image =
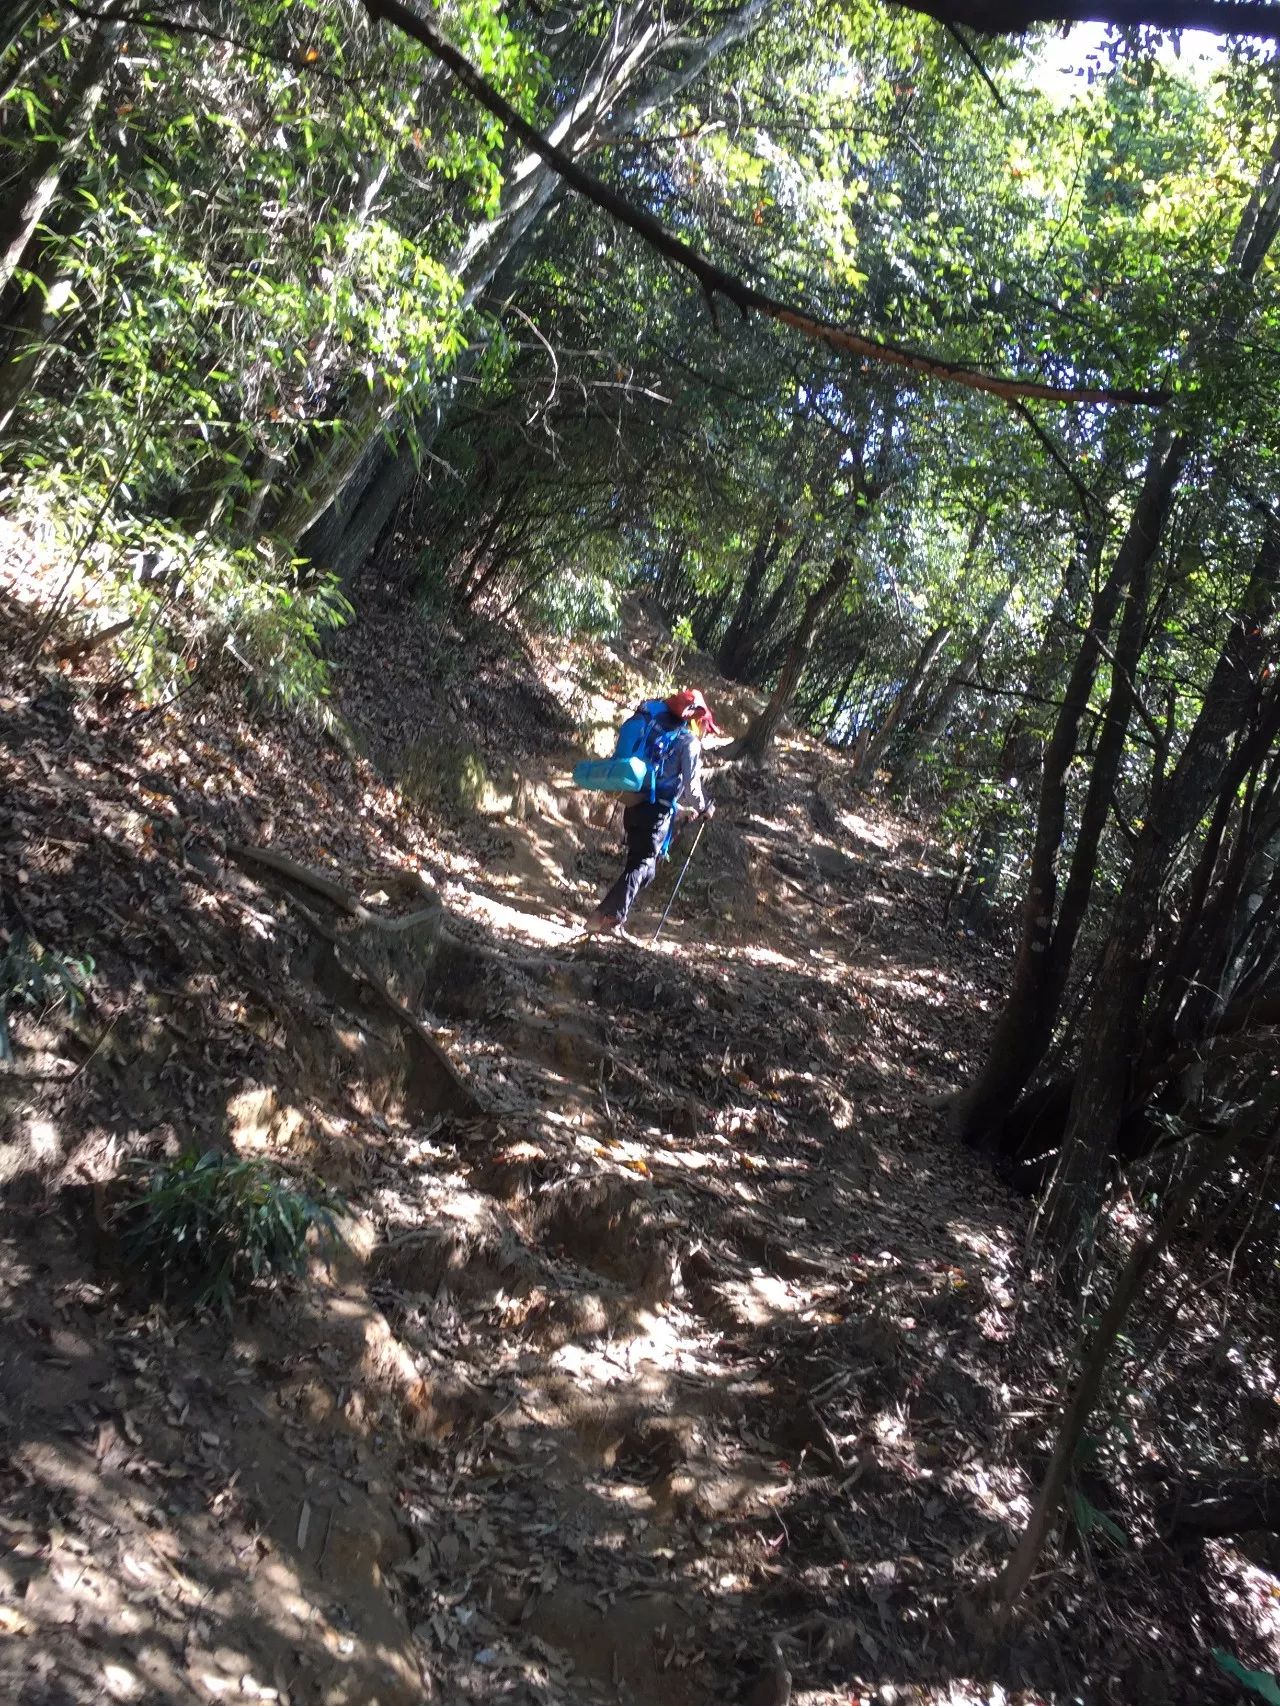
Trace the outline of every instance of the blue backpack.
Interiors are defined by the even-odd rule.
[[[620,727],[612,758],[580,761],[573,773],[575,785],[588,789],[623,794],[651,801],[674,800],[680,785],[679,741],[685,730],[681,722],[669,727],[664,721],[665,701],[660,699],[644,701]]]

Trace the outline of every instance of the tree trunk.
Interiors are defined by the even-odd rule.
[[[1058,857],[1065,824],[1068,771],[1104,641],[1120,601],[1139,577],[1144,581],[1172,508],[1178,480],[1190,453],[1190,440],[1167,426],[1159,430],[1146,468],[1142,490],[1104,587],[1095,598],[1089,627],[1082,641],[1046,755],[1023,921],[1011,992],[997,1023],[985,1066],[958,1111],[961,1132],[969,1143],[986,1144],[1007,1116],[1047,1048],[1069,973],[1074,943],[1091,894],[1096,841],[1110,806],[1114,775],[1091,792],[1056,925]],[[1216,324],[1199,328],[1188,343],[1182,366],[1193,373],[1205,340],[1212,335],[1234,337],[1244,320],[1247,293],[1280,227],[1280,128],[1239,222],[1228,261],[1241,290],[1232,293]],[[1132,704],[1132,686],[1121,673],[1120,694]],[[1112,719],[1105,738],[1114,743],[1117,727]],[[1127,611],[1136,613],[1132,596]]]
[[[1180,925],[1162,957],[1161,992],[1149,1029],[1149,1049],[1161,1053],[1167,1048],[1196,992],[1202,989],[1202,970],[1216,933],[1222,929],[1222,914],[1231,908],[1235,896],[1229,891],[1231,866],[1237,863],[1246,831],[1247,802],[1240,812],[1235,849],[1224,852],[1229,827],[1237,812],[1237,795],[1246,774],[1245,745],[1243,741],[1233,756],[1227,785],[1220,788],[1217,804],[1182,903]]]
[[[18,268],[36,230],[57,194],[66,166],[83,141],[103,93],[125,25],[111,21],[99,27],[89,39],[82,60],[69,85],[63,104],[52,126],[56,134],[36,149],[16,190],[7,199],[0,216],[0,293],[6,288]]]
[[[894,774],[895,787],[905,785],[911,778],[919,764],[933,749],[942,736],[966,685],[972,680],[988,643],[1012,596],[1015,582],[1011,584],[993,600],[978,631],[973,636],[959,664],[917,726],[911,738],[910,750]]]
[[[733,756],[757,763],[762,763],[789,705],[808,658],[819,623],[827,608],[847,584],[852,568],[852,559],[842,557],[835,560],[823,581],[807,595],[803,612],[770,699],[736,747]]]
[[[668,543],[654,589],[654,596],[665,617],[673,623],[682,613],[681,606],[689,591],[685,571],[685,561],[688,542],[683,532],[678,530]]]
[[[879,727],[868,739],[853,779],[860,782],[873,777],[899,724],[912,708],[926,677],[950,638],[953,630],[949,624],[940,624],[933,630],[920,647],[912,668]]]
[[[377,456],[377,440],[397,408],[397,399],[390,389],[378,382],[343,425],[336,442],[330,440],[328,450],[309,459],[309,465],[289,475],[290,494],[268,523],[272,534],[304,556],[302,541],[343,495],[359,469],[367,469]]]
[[[755,608],[764,578],[780,552],[784,540],[776,516],[761,532],[747,564],[733,613],[722,637],[716,655],[717,669],[722,676],[732,680],[740,680],[746,663],[756,644],[757,636],[754,629]]]
[[[970,1144],[988,1148],[1047,1049],[1070,970],[1071,956],[1089,892],[1081,843],[1090,826],[1083,826],[1073,867],[1074,882],[1057,918],[1059,856],[1065,829],[1069,770],[1107,635],[1135,575],[1144,576],[1172,506],[1177,480],[1187,456],[1187,444],[1161,430],[1148,460],[1143,486],[1106,580],[1093,599],[1089,622],[1075,659],[1045,754],[1028,884],[1010,993],[995,1027],[984,1067],[958,1110],[960,1132]]]
[[[867,655],[867,648],[860,646],[856,650],[852,661],[834,693],[828,717],[828,738],[838,741],[840,736],[840,725],[844,720],[855,689],[856,682]]]
[[[355,416],[340,444],[314,453],[288,480],[292,494],[271,528],[287,543],[306,546],[348,585],[413,482],[417,464],[394,428],[403,401],[377,389]],[[743,0],[712,35],[686,46],[682,63],[644,89],[632,91],[678,28],[657,23],[646,0],[616,7],[607,50],[585,77],[571,67],[568,83],[577,91],[548,128],[546,138],[577,156],[600,143],[607,128],[631,129],[652,112],[679,97],[716,59],[751,35],[762,23],[774,0]],[[560,179],[535,152],[517,158],[507,170],[498,215],[474,227],[455,255],[453,270],[463,283],[462,308],[470,307],[504,270],[511,269],[525,244],[561,193]],[[417,422],[418,447],[428,447],[440,426],[445,401],[440,386],[435,386],[412,406],[421,415],[434,409],[435,421]],[[386,435],[394,441],[385,460],[378,441]],[[339,505],[346,517],[325,514]]]
[[[1085,1033],[1061,1152],[1039,1230],[1047,1245],[1071,1262],[1087,1247],[1103,1193],[1140,1034],[1148,938],[1158,916],[1170,861],[1207,811],[1223,781],[1231,740],[1259,710],[1260,684],[1271,638],[1268,630],[1280,607],[1280,523],[1268,524],[1237,614],[1227,635],[1197,719],[1168,781],[1151,804],[1113,914]],[[1280,725],[1280,697],[1272,693],[1263,716],[1273,738]]]
[[[775,637],[775,631],[783,610],[803,570],[810,561],[813,533],[811,529],[805,531],[794,545],[781,569],[773,590],[756,617],[750,647],[742,665],[742,679],[764,683],[782,666],[791,642],[791,636]]]
[[[1226,1011],[1250,970],[1263,926],[1276,930],[1277,920],[1267,906],[1268,897],[1273,893],[1280,870],[1280,789],[1274,789],[1270,801],[1257,826],[1252,848],[1240,883],[1235,892],[1235,903],[1220,962],[1221,969],[1214,981],[1213,1017],[1217,1019]]]
[[[377,446],[379,453],[373,460],[374,476],[363,486],[349,514],[345,492],[333,512],[321,519],[332,542],[322,548],[317,545],[319,529],[313,529],[301,543],[301,549],[330,568],[348,593],[402,503],[408,497],[419,471],[416,459],[407,447]]]
[[[55,353],[54,334],[74,298],[74,283],[63,267],[63,243],[82,225],[88,204],[78,199],[64,203],[52,223],[52,242],[44,242],[31,286],[19,299],[8,326],[9,339],[0,362],[0,435],[5,431],[16,411],[38,382],[51,356]]]

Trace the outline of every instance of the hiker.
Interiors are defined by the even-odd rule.
[[[640,800],[626,808],[623,818],[627,850],[624,869],[586,925],[588,931],[602,934],[621,931],[640,892],[654,879],[659,861],[667,849],[678,810],[684,809],[709,820],[714,814],[714,804],[705,797],[701,776],[702,767],[701,742],[707,735],[720,732],[702,693],[696,689],[685,689],[666,698],[655,721],[655,731],[661,736],[676,736],[663,743],[654,799]]]

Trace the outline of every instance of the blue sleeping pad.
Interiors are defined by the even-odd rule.
[[[641,757],[615,757],[583,760],[576,765],[573,774],[574,784],[581,788],[615,793],[646,794],[650,793],[650,773],[648,763]]]
[[[681,725],[669,726],[670,719],[664,724],[665,701],[658,699],[645,701],[621,724],[612,758],[583,760],[574,768],[573,779],[576,786],[598,791],[644,797],[652,802],[659,799],[673,801],[678,793],[680,764],[678,746],[682,730]]]

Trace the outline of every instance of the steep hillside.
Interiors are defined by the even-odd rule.
[[[0,1693],[23,1703],[149,1700],[662,1702],[1022,1702],[1116,1701],[1233,1698],[1204,1666],[1208,1647],[1274,1639],[1273,1578],[1232,1548],[1118,1572],[1104,1549],[1056,1584],[1070,1634],[1030,1616],[1001,1647],[987,1642],[979,1606],[1023,1518],[1052,1416],[1054,1306],[1020,1277],[1025,1210],[937,1132],[938,1101],[963,1078],[1002,968],[945,920],[949,881],[924,833],[851,788],[839,756],[791,735],[763,775],[711,762],[719,805],[658,945],[582,939],[579,922],[616,867],[616,825],[567,785],[571,762],[646,689],[692,669],[733,735],[746,708],[635,609],[621,649],[456,634],[368,586],[337,651],[334,731],[244,711],[230,685],[159,708],[140,706],[93,657],[60,669],[30,663],[32,623],[13,567],[2,607],[4,930],[93,963],[83,1012],[14,1010],[14,1063],[4,1072],[3,1423]],[[298,1281],[255,1292],[226,1319],[159,1297],[120,1249],[118,1212],[132,1163],[191,1146],[262,1157],[341,1189],[350,1205],[341,1248]],[[636,926],[657,921],[684,853],[679,846]]]

